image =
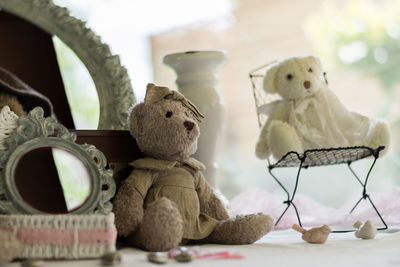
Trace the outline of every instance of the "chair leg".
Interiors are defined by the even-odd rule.
[[[287,200],[282,203],[287,204],[287,206],[284,210],[283,212],[277,220],[275,224],[275,226],[277,226],[291,205],[294,209],[296,214],[299,225],[302,226],[302,225],[299,213],[297,208],[293,201],[297,191],[300,175],[302,167],[304,160],[302,159],[296,175],[295,187],[291,195],[288,190],[285,187],[279,180],[272,172],[272,168],[268,168],[270,174],[273,178],[285,192],[287,196]]]
[[[388,229],[388,227],[382,216],[378,210],[368,194],[367,193],[367,189],[366,189],[369,177],[372,170],[378,158],[379,154],[375,154],[377,155],[374,155],[374,160],[367,174],[364,182],[363,183],[351,167],[351,162],[347,163],[350,170],[354,176],[361,185],[363,188],[362,196],[357,202],[353,208],[351,209],[349,213],[351,214],[361,202],[363,200],[368,199],[368,200],[380,219],[384,226],[376,229],[380,230],[384,230]]]

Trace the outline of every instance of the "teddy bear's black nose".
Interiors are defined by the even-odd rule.
[[[311,85],[311,82],[309,81],[305,81],[304,83],[304,87],[307,89],[309,89]]]
[[[193,128],[195,124],[194,123],[189,121],[185,121],[184,123],[184,127],[189,131],[191,131]]]

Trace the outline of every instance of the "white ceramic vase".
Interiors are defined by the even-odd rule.
[[[205,117],[203,121],[200,125],[201,134],[199,139],[198,150],[194,156],[196,158],[206,165],[206,169],[204,173],[205,177],[214,188],[218,188],[217,175],[218,166],[216,162],[218,137],[219,139],[223,127],[224,117],[224,107],[222,99],[217,87],[218,80],[216,74],[219,68],[226,62],[227,58],[226,53],[222,51],[191,51],[188,52],[165,55],[163,62],[175,70],[177,77],[176,81],[179,91],[195,104],[199,110]]]

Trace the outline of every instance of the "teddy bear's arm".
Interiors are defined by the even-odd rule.
[[[200,203],[200,211],[218,220],[225,220],[229,218],[229,216],[222,202],[215,193],[209,184],[205,179],[201,172],[196,173],[196,178],[197,182],[196,189]]]
[[[130,235],[135,232],[142,220],[144,211],[143,210],[143,202],[148,190],[151,186],[153,182],[153,176],[152,172],[143,170],[133,170],[127,179],[123,182],[116,195],[113,201],[113,211],[115,215],[115,224],[119,235],[125,237]]]
[[[289,121],[288,120],[288,113],[284,103],[282,102],[278,102],[270,112],[267,120],[262,127],[262,128],[259,134],[256,145],[256,155],[261,159],[265,159],[269,157],[270,153],[270,151],[267,139],[268,137],[268,133],[269,127],[272,121],[277,120],[285,122]]]
[[[214,194],[213,192],[208,201],[201,205],[201,211],[210,216],[218,220],[224,220],[229,219],[229,215],[221,201],[216,195],[215,192]]]

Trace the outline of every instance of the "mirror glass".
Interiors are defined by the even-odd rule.
[[[41,147],[32,150],[26,153],[19,159],[14,171],[14,180],[18,191],[25,202],[34,208],[45,213],[58,214],[67,213],[75,210],[82,206],[88,198],[91,190],[91,179],[88,170],[81,160],[71,153],[65,150],[53,147]]]

